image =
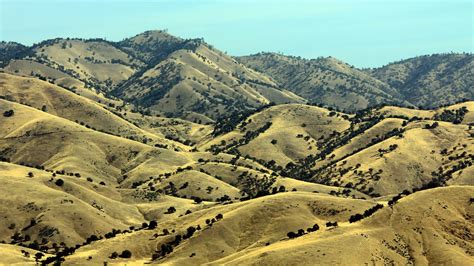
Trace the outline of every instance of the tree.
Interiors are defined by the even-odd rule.
[[[56,185],[61,187],[62,186],[64,185],[64,181],[61,179],[57,179],[55,182]]]
[[[196,232],[196,228],[195,228],[192,226],[191,226],[187,228],[187,231],[183,238],[186,239],[192,237],[195,232]]]
[[[304,234],[304,230],[303,229],[299,229],[297,234],[299,235],[297,236],[302,236]]]
[[[37,262],[45,255],[43,253],[39,252],[35,254],[35,259]]]
[[[307,229],[307,232],[314,232],[318,231],[320,227],[319,226],[318,224],[314,224],[313,227]]]
[[[157,226],[157,221],[154,220],[150,221],[150,222],[148,226],[148,229],[152,230],[156,228]]]
[[[277,140],[273,139],[271,140],[271,144],[275,145],[276,143],[277,145]]]
[[[131,258],[132,254],[131,251],[127,250],[124,250],[119,256],[119,257],[124,258]]]
[[[196,204],[198,204],[202,202],[203,200],[202,199],[198,197],[194,197],[193,199]]]
[[[349,219],[350,224],[351,223],[356,222],[364,218],[364,216],[360,214],[354,214],[356,215],[352,215]]]
[[[14,115],[14,111],[12,110],[7,110],[9,111],[5,111],[3,114],[4,117],[10,117]]]
[[[176,211],[175,207],[172,206],[168,208],[166,213],[169,214],[176,212]]]
[[[334,226],[338,226],[338,223],[336,222],[327,222],[326,225],[327,227]]]
[[[34,175],[32,172],[29,172],[28,174],[28,178],[29,176],[30,178],[35,176]]]
[[[287,235],[290,239],[296,238],[298,235],[296,233],[292,232],[288,232]]]
[[[276,179],[272,176],[273,177],[264,176],[263,178],[259,178],[246,175],[244,176],[243,176],[241,181],[243,185],[241,191],[245,193],[249,198],[254,198],[267,195],[269,194],[271,186],[272,186]]]

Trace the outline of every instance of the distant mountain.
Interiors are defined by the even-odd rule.
[[[426,108],[435,108],[442,105],[451,104],[461,99],[474,99],[474,66],[472,54],[438,54],[413,58],[390,64],[381,68],[361,70],[331,57],[308,60],[300,57],[287,56],[273,53],[260,53],[254,55],[237,57],[238,61],[277,80],[279,84],[312,102],[326,105],[349,111],[353,111],[379,104],[393,104],[407,106],[422,106]]]
[[[273,102],[277,103],[306,102],[303,98],[282,89],[267,76],[248,68],[229,56],[207,44],[202,39],[184,40],[174,38],[164,32],[147,32],[122,42],[129,48],[135,51],[135,55],[142,59],[147,59],[151,62],[157,62],[156,65],[150,65],[145,69],[114,90],[114,95],[143,107],[162,112],[169,116],[184,117],[195,114],[200,114],[212,119],[235,112],[252,109]]]
[[[310,103],[336,108],[342,111],[352,112],[372,106],[384,104],[412,107],[421,106],[432,108],[453,103],[461,99],[473,99],[473,56],[468,54],[454,54],[417,57],[375,69],[361,70],[332,57],[313,59],[308,59],[271,53],[264,53],[234,58],[216,49],[202,39],[184,39],[173,36],[164,31],[148,31],[118,42],[111,42],[100,39],[52,39],[27,47],[17,43],[0,42],[0,60],[6,72],[36,77],[63,87],[96,101],[122,105],[126,102],[136,110],[149,114],[183,118],[195,122],[210,123],[222,117],[254,110],[272,103]]]
[[[14,42],[9,42],[1,41],[0,44],[0,67],[2,67],[6,65],[10,60],[23,57],[29,50],[29,48],[21,44]]]
[[[461,99],[474,99],[474,56],[471,54],[434,54],[409,59],[389,64],[380,68],[373,69],[366,71],[372,76],[388,84],[402,95],[405,100],[417,106],[421,106],[433,108],[443,105],[451,104]]]
[[[288,56],[272,53],[260,53],[260,54],[238,57],[237,60],[250,67],[256,70],[267,74],[276,80],[281,86],[290,90],[311,102],[339,108],[344,110],[353,111],[383,103],[400,104],[404,103],[399,94],[387,84],[358,69],[332,57],[314,59],[310,60],[299,57]]]
[[[116,43],[98,39],[87,40],[77,39],[55,39],[42,42],[29,48],[19,48],[24,56],[20,58],[13,57],[11,51],[6,59],[10,63],[4,68],[9,72],[38,77],[68,88],[77,92],[81,91],[85,95],[84,89],[88,89],[98,94],[105,93],[127,101],[144,111],[176,117],[181,117],[204,123],[210,122],[222,116],[253,109],[272,103],[302,103],[307,101],[301,97],[281,88],[269,77],[246,67],[229,56],[207,44],[201,39],[186,40],[172,36],[162,31],[149,31]],[[89,95],[96,100],[104,97]],[[29,49],[29,54],[23,53],[23,49]]]

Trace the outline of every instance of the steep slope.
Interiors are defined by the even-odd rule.
[[[472,101],[435,110],[418,110],[396,107],[386,107],[365,110],[354,115],[340,113],[322,108],[302,105],[280,105],[267,108],[231,125],[232,131],[201,142],[197,148],[217,153],[224,152],[252,158],[280,175],[331,186],[351,188],[372,196],[389,195],[415,189],[432,184],[471,184],[467,176],[472,167],[474,156],[472,135],[473,129],[469,125],[472,114]]]
[[[36,241],[41,242],[43,238],[56,243],[64,242],[68,245],[74,245],[83,241],[95,232],[107,233],[114,228],[126,229],[130,225],[137,225],[145,220],[139,211],[133,206],[125,204],[119,202],[120,197],[109,188],[88,182],[75,177],[56,175],[43,171],[6,163],[0,163],[1,173],[0,177],[2,182],[1,190],[2,194],[10,194],[10,196],[2,198],[1,213],[6,215],[2,221],[0,236],[5,241],[9,241],[11,236],[18,232],[24,238],[27,234],[30,241]],[[58,185],[57,180],[62,180],[64,184]],[[28,190],[28,197],[23,196]]]
[[[53,39],[41,43],[32,47],[35,53],[33,59],[38,62],[42,63],[66,73],[75,78],[79,79],[85,83],[87,87],[92,87],[105,92],[110,91],[112,87],[126,80],[136,72],[144,64],[139,60],[135,59],[128,54],[116,47],[114,43],[107,42],[99,39],[95,40],[65,39]]]
[[[25,59],[11,60],[9,64],[0,71],[12,74],[27,77],[32,77],[55,84],[63,88],[100,103],[113,106],[120,106],[124,103],[119,99],[113,99],[106,95],[98,89],[90,87],[84,82],[79,79],[59,70],[49,66],[44,63],[40,63],[31,58],[29,59]]]
[[[145,263],[151,261],[151,255],[155,254],[153,262],[174,265],[200,264],[209,263],[213,265],[229,264],[234,265],[261,264],[265,265],[310,264],[317,260],[325,265],[350,261],[356,264],[374,263],[415,264],[421,263],[432,264],[472,264],[472,250],[473,246],[471,242],[472,212],[469,195],[473,193],[473,187],[449,187],[418,192],[403,198],[390,207],[386,206],[358,222],[352,223],[347,222],[350,216],[356,213],[361,213],[375,206],[375,202],[344,199],[305,193],[285,193],[232,205],[218,206],[186,215],[178,219],[178,223],[163,222],[158,224],[158,230],[134,232],[121,235],[111,239],[98,241],[79,249],[71,256],[65,258],[67,263],[81,263],[87,260],[97,263],[109,262],[116,263],[132,262],[137,263]],[[130,259],[110,258],[113,252],[120,254],[123,250],[129,250],[131,255]],[[303,235],[289,240],[285,233],[302,229]],[[175,233],[168,235],[161,233],[161,228],[174,229]],[[210,225],[206,225],[205,220],[218,216],[222,216]],[[316,223],[320,228],[314,232],[304,230],[311,227]],[[327,221],[338,222],[338,226],[323,226]],[[170,244],[172,247],[167,254],[160,255]],[[177,235],[183,235],[179,241],[174,241]],[[357,247],[357,255],[352,251]],[[194,230],[189,234],[191,226]]]
[[[114,95],[132,102],[143,107],[147,107],[153,111],[164,113],[168,116],[181,117],[186,117],[191,113],[201,114],[213,119],[223,115],[256,108],[269,103],[304,102],[302,98],[288,91],[280,89],[271,79],[262,74],[247,68],[223,53],[212,48],[200,40],[188,40],[180,49],[173,52],[157,64],[146,70],[141,75],[135,76],[114,91]]]
[[[353,67],[332,57],[309,60],[298,57],[287,56],[271,53],[261,53],[254,55],[240,57],[236,58],[245,65],[256,70],[267,74],[274,79],[284,88],[286,88],[303,97],[310,102],[338,108],[342,110],[352,111],[361,109],[381,103],[403,103],[399,94],[388,85]]]
[[[332,112],[326,109],[312,106],[297,104],[272,106],[247,118],[236,126],[234,130],[226,134],[216,137],[209,141],[202,144],[199,147],[204,150],[208,150],[216,152],[229,152],[246,156],[250,156],[259,160],[270,161],[277,165],[284,166],[291,162],[297,162],[318,151],[318,142],[335,131],[342,131],[348,128],[350,123],[346,114],[343,118],[338,112]]]
[[[28,105],[53,115],[61,117],[93,129],[99,131],[143,142],[152,145],[157,144],[161,146],[167,145],[171,148],[185,148],[185,145],[166,139],[161,134],[157,135],[143,130],[118,116],[116,114],[124,116],[111,108],[111,111],[95,102],[82,97],[50,83],[36,79],[17,76],[4,73],[0,73],[0,96],[9,100]]]
[[[126,264],[209,265],[374,264],[473,265],[474,139],[474,102],[459,99],[470,92],[473,55],[449,55],[415,58],[373,70],[359,70],[333,58],[310,60],[273,54],[262,54],[235,59],[215,49],[201,39],[184,40],[162,31],[149,31],[117,43],[102,40],[56,39],[28,47],[13,43],[0,42],[0,171],[0,264]],[[405,101],[413,93],[428,93],[436,105],[456,100],[457,104],[422,110]],[[308,100],[296,94],[311,98],[319,106],[305,105]],[[371,106],[395,102],[404,106]],[[342,112],[329,106],[357,112]]]
[[[149,146],[138,142],[99,132],[68,120],[22,105],[0,99],[0,109],[1,113],[13,110],[13,116],[0,116],[0,121],[2,125],[0,133],[0,148],[2,156],[13,163],[41,167],[74,175],[76,173],[83,178],[90,177],[98,182],[103,181],[107,183],[118,184],[123,174],[144,162],[153,161],[157,166],[152,170],[157,171],[184,164],[189,160],[183,155],[173,151]]]
[[[299,192],[284,193],[230,205],[220,205],[183,216],[172,222],[163,222],[158,224],[158,230],[146,231],[122,235],[107,241],[99,241],[76,251],[74,255],[66,259],[66,263],[79,263],[91,255],[94,263],[106,261],[113,262],[124,262],[120,258],[113,260],[107,259],[114,251],[118,252],[127,249],[133,254],[132,261],[141,262],[150,261],[153,254],[161,249],[162,245],[174,239],[177,234],[186,234],[187,228],[191,226],[195,228],[199,225],[201,229],[196,231],[190,239],[183,239],[181,244],[174,248],[173,253],[162,258],[158,257],[155,263],[185,264],[201,264],[211,262],[238,252],[276,243],[286,238],[287,232],[310,227],[317,223],[321,226],[327,221],[345,221],[351,215],[375,205],[373,202],[360,200],[342,199],[331,196]],[[174,229],[175,233],[168,235],[161,235],[162,228]],[[206,219],[212,219],[216,221],[210,225],[206,225]],[[222,215],[222,219],[214,219],[218,214]],[[137,245],[130,245],[130,243],[137,243]],[[157,232],[158,236],[154,236]]]
[[[472,218],[473,208],[468,196],[474,192],[473,187],[449,187],[420,192],[402,199],[399,203],[392,207],[386,207],[361,222],[353,224],[344,224],[337,228],[309,234],[295,240],[281,241],[271,245],[262,247],[256,247],[213,262],[217,264],[240,265],[251,264],[261,264],[265,265],[278,264],[310,264],[316,261],[325,265],[351,261],[351,264],[470,264],[474,263],[472,256]],[[356,247],[358,252],[353,252]]]
[[[384,120],[361,135],[352,139],[350,143],[335,150],[330,155],[335,162],[319,165],[319,169],[313,181],[323,183],[350,187],[369,194],[378,195],[387,195],[399,193],[405,190],[411,190],[425,186],[431,182],[434,185],[442,184],[462,174],[464,169],[472,167],[474,160],[474,143],[470,135],[473,131],[464,126],[458,126],[444,122],[439,122],[439,126],[433,129],[425,129],[426,125],[432,125],[434,121],[418,122],[412,122],[404,127],[401,126],[401,121],[393,120]],[[385,128],[385,132],[392,132],[393,128],[402,128],[404,132],[388,138],[383,137],[379,140],[373,141],[377,133],[377,127]],[[369,144],[366,140],[372,140]]]
[[[417,57],[389,64],[382,67],[367,71],[376,78],[387,83],[398,91],[402,95],[404,99],[417,106],[422,106],[426,108],[433,108],[448,104],[452,104],[457,101],[463,99],[474,100],[474,56],[471,54],[435,54]]]
[[[9,42],[1,41],[0,44],[0,67],[4,67],[6,65],[11,61],[9,60],[17,59],[21,58],[29,54],[30,50],[29,48],[19,43],[13,42]]]

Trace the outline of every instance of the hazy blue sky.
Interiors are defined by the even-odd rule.
[[[59,37],[79,37],[86,38],[99,37],[116,41],[152,29],[168,29],[171,34],[186,38],[202,37],[217,48],[233,55],[242,55],[265,51],[279,52],[310,58],[331,55],[359,67],[378,66],[397,60],[418,55],[443,52],[473,52],[473,0],[449,0],[328,0],[324,1],[294,0],[148,0],[135,1],[88,0],[0,0],[0,40],[15,41],[30,45],[45,39]]]

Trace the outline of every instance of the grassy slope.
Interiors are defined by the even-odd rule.
[[[216,264],[226,263],[231,265],[254,264],[262,264],[267,265],[274,264],[283,265],[291,263],[305,264],[317,261],[322,264],[331,264],[345,262],[352,264],[364,264],[368,263],[381,264],[405,264],[409,263],[422,264],[447,264],[452,265],[473,263],[472,254],[473,245],[470,240],[470,229],[472,222],[467,215],[473,211],[469,201],[468,195],[473,193],[473,187],[451,187],[420,192],[405,198],[392,208],[386,207],[371,217],[361,222],[353,224],[345,224],[334,230],[328,230],[310,234],[294,240],[282,241],[267,247],[261,247],[245,252],[241,252],[223,259],[215,261]]]
[[[83,81],[91,81],[96,80],[100,82],[104,82],[110,80],[113,85],[129,78],[137,69],[134,65],[139,66],[143,64],[140,61],[129,58],[128,54],[103,41],[89,41],[87,42],[79,40],[61,40],[55,42],[46,44],[35,48],[35,52],[37,57],[45,56],[51,65],[55,68],[61,66],[65,69],[72,71]],[[120,60],[120,63],[111,62],[113,60]]]
[[[204,45],[199,45],[195,50],[181,49],[172,53],[159,63],[146,71],[129,85],[118,89],[117,93],[127,98],[133,98],[137,101],[150,107],[154,110],[186,117],[186,113],[191,111],[202,114],[214,119],[220,114],[243,110],[272,102],[280,103],[289,102],[305,102],[302,98],[288,91],[276,89],[276,84],[266,76],[243,66],[230,57],[221,52]],[[165,86],[166,82],[173,85],[171,87]]]
[[[228,144],[241,140],[247,132],[256,130],[262,127],[268,122],[273,123],[270,127],[248,143],[244,145],[239,145],[238,150],[244,155],[249,155],[258,159],[263,159],[267,161],[274,160],[280,165],[284,166],[289,162],[296,161],[316,152],[317,148],[316,144],[321,136],[328,135],[333,131],[341,131],[348,128],[349,122],[345,119],[337,115],[329,116],[330,111],[322,108],[304,105],[291,104],[271,107],[253,115],[244,121],[247,125],[243,126],[240,123],[235,130],[210,140],[199,145],[200,149],[208,149],[215,145],[223,147],[222,141]],[[272,140],[277,140],[276,144],[271,143]]]
[[[7,73],[29,77],[43,77],[50,82],[74,92],[77,94],[100,103],[109,104],[113,104],[118,106],[123,104],[122,100],[108,98],[99,90],[92,87],[86,87],[85,83],[76,77],[71,76],[71,75],[49,66],[44,63],[37,62],[32,59],[21,59],[17,60],[13,60],[3,69]]]
[[[0,108],[2,112],[12,109],[15,113],[14,117],[0,117],[2,123],[1,140],[0,144],[4,152],[4,156],[16,163],[24,163],[35,166],[42,165],[49,169],[60,170],[65,170],[66,172],[81,173],[83,177],[89,176],[107,182],[116,182],[121,177],[122,172],[126,172],[151,159],[157,164],[162,164],[162,168],[179,163],[182,156],[170,150],[154,148],[141,143],[92,130],[73,122],[16,103],[0,100]]]
[[[197,236],[185,242],[168,258],[158,262],[163,262],[176,264],[205,263],[230,255],[235,252],[265,245],[266,242],[275,243],[285,238],[288,231],[309,227],[316,223],[321,224],[328,220],[343,221],[354,212],[361,211],[373,205],[371,202],[358,200],[345,200],[330,196],[319,195],[310,193],[298,192],[294,193],[283,193],[272,196],[230,205],[218,206],[190,214],[171,222],[163,222],[158,225],[159,231],[163,228],[172,228],[181,233],[187,226],[200,224],[202,231],[195,232]],[[123,236],[101,243],[96,243],[79,251],[66,261],[71,263],[80,262],[91,253],[95,262],[103,262],[114,251],[120,251],[126,249],[130,249],[134,255],[134,260],[149,260],[152,252],[170,237],[162,236],[155,238],[151,236],[156,232],[146,231]],[[225,217],[210,228],[205,225],[205,219],[214,217],[220,212]],[[188,257],[192,253],[197,253],[193,258]],[[132,245],[128,243],[141,243],[138,245]]]
[[[2,81],[2,85],[0,88],[0,95],[13,101],[23,103],[41,110],[44,106],[46,112],[75,122],[83,124],[100,131],[128,138],[132,137],[137,140],[150,139],[150,144],[157,143],[178,148],[185,148],[185,145],[164,139],[162,135],[156,135],[146,131],[119,117],[110,111],[105,107],[93,101],[75,94],[55,85],[37,79],[21,77],[8,74],[0,74]]]
[[[474,95],[472,89],[474,83],[473,74],[474,63],[472,54],[437,54],[417,57],[389,64],[382,67],[370,70],[369,73],[375,77],[389,84],[403,95],[405,99],[418,106],[435,107],[446,104],[450,104],[464,98],[473,99]]]
[[[239,57],[239,61],[250,67],[267,74],[276,80],[284,87],[307,99],[311,102],[320,103],[346,110],[358,110],[377,103],[384,102],[395,102],[400,101],[398,93],[385,83],[370,76],[370,75],[332,57],[310,60],[294,57],[270,53],[264,53],[255,55]]]

